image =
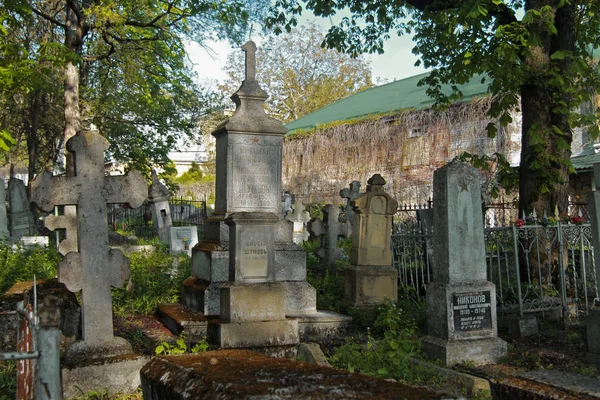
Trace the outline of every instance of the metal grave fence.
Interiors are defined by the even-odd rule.
[[[485,242],[488,279],[496,285],[498,314],[517,314],[551,312],[562,313],[563,317],[571,321],[583,321],[594,301],[599,295],[599,284],[594,262],[590,224],[557,223],[553,225],[531,225],[485,228]],[[392,240],[393,252],[393,263],[399,272],[399,287],[417,298],[424,298],[426,285],[432,280],[431,269],[433,258],[433,232],[418,221],[410,221],[395,224]]]

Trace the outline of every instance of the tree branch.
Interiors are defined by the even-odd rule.
[[[47,14],[42,11],[32,7],[32,12],[37,15],[64,29],[66,29],[66,24],[59,21],[53,17]]]

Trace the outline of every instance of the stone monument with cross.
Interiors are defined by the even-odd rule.
[[[159,180],[157,172],[153,168],[152,173],[152,183],[149,188],[148,195],[152,216],[152,220],[154,228],[158,235],[160,240],[164,243],[170,243],[170,229],[172,225],[172,221],[169,203],[169,192],[166,186]]]
[[[129,262],[118,249],[108,249],[107,203],[128,203],[133,207],[139,207],[147,197],[147,184],[139,172],[133,171],[124,176],[104,176],[104,153],[109,147],[108,141],[95,131],[80,131],[67,142],[67,150],[74,154],[76,170],[73,177],[53,176],[48,171],[37,176],[32,183],[32,201],[44,211],[49,212],[57,205],[72,205],[77,207],[77,247],[63,247],[63,251],[67,249],[71,250],[59,265],[58,278],[72,292],[81,291],[82,311],[82,326],[83,342],[77,342],[68,349],[67,356],[75,358],[83,354],[90,358],[121,354],[130,351],[130,346],[126,340],[114,336],[113,329],[111,298],[111,286],[120,287],[129,275]],[[62,219],[60,225],[65,226],[69,221]]]
[[[433,241],[435,262],[432,269],[433,278],[426,290],[428,335],[422,340],[423,349],[429,356],[439,359],[448,366],[465,361],[469,361],[478,364],[495,363],[507,353],[507,343],[497,337],[496,292],[495,285],[487,280],[487,273],[479,173],[474,167],[454,161],[434,172],[434,232]]]
[[[392,266],[391,240],[393,217],[398,207],[398,202],[384,191],[385,180],[381,175],[375,174],[368,181],[366,192],[359,195],[351,203],[354,209],[354,218],[350,264],[345,271],[345,298],[355,307],[364,307],[377,305],[390,301],[397,301],[398,283],[398,270]]]
[[[245,54],[245,78],[239,90],[231,97],[237,107],[233,115],[218,126],[212,134],[216,139],[216,197],[214,214],[205,220],[204,238],[192,250],[192,276],[184,282],[183,295],[184,304],[208,316],[219,316],[225,320],[235,321],[226,315],[231,304],[223,296],[230,300],[234,293],[246,291],[237,286],[254,282],[273,295],[272,299],[284,298],[283,316],[299,320],[299,331],[307,331],[319,324],[319,316],[324,315],[316,311],[316,291],[306,280],[306,255],[302,248],[293,242],[292,223],[284,219],[281,210],[282,185],[281,181],[283,137],[287,131],[281,122],[268,116],[264,110],[264,103],[268,96],[256,80],[256,46],[251,40],[241,47]],[[285,326],[279,310],[271,315],[281,327]],[[263,297],[259,296],[252,300],[256,307],[268,307],[264,303],[269,296],[263,298],[263,303],[255,303]],[[233,325],[227,325],[219,333],[232,329]],[[213,327],[212,331],[215,342],[218,335]],[[327,315],[327,324],[331,325],[331,316]],[[227,340],[221,335],[221,345]],[[260,289],[250,288],[247,293]]]
[[[345,256],[345,252],[337,246],[339,238],[346,238],[351,236],[351,224],[347,221],[340,221],[340,217],[341,209],[336,205],[328,204],[322,208],[323,219],[312,218],[308,223],[308,230],[312,236],[320,239],[321,245],[315,252],[324,265],[334,265],[336,260]]]

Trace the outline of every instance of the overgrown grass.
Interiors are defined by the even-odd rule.
[[[175,256],[171,255],[166,246],[162,245],[157,247],[154,253],[145,252],[134,253],[129,256],[131,273],[129,281],[121,288],[113,288],[113,310],[116,315],[125,316],[131,314],[152,314],[159,304],[178,302],[183,281],[191,275],[191,260],[187,255]]]
[[[4,243],[0,243],[0,293],[3,293],[17,282],[32,280],[34,275],[39,279],[56,278],[58,263],[63,259],[56,249],[36,246],[32,248],[13,247]]]
[[[12,400],[16,398],[16,361],[0,361],[0,400]]]

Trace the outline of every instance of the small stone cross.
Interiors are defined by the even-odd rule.
[[[114,341],[111,301],[111,286],[120,287],[129,275],[129,260],[125,258],[120,250],[108,250],[107,203],[128,203],[133,207],[139,207],[147,197],[147,184],[139,172],[133,171],[124,176],[104,176],[104,153],[109,147],[109,142],[96,131],[80,131],[66,143],[68,151],[74,153],[75,161],[75,176],[70,177],[62,176],[54,177],[48,171],[38,175],[32,183],[33,202],[44,211],[51,211],[55,205],[77,205],[78,251],[69,252],[59,266],[58,280],[65,284],[70,291],[75,292],[82,290],[82,307],[83,337],[85,345],[93,348]]]
[[[360,195],[360,189],[361,185],[359,181],[354,181],[350,183],[349,188],[345,188],[340,191],[339,194],[343,199],[346,199],[346,203],[344,211],[344,216],[345,220],[350,222],[352,224],[354,220],[354,212],[352,202],[354,200]]]
[[[241,47],[245,54],[245,81],[254,81],[256,77],[256,51],[257,47],[253,41],[248,41]]]
[[[344,256],[343,250],[337,247],[337,242],[340,237],[350,237],[351,229],[350,223],[346,221],[342,222],[339,221],[339,216],[341,212],[338,206],[329,204],[323,207],[323,220],[316,219],[311,219],[308,224],[308,230],[313,236],[321,238],[321,247],[315,252],[322,261],[328,265],[334,265],[336,260]]]
[[[308,211],[306,211],[304,205],[301,203],[297,203],[292,206],[291,210],[286,213],[285,218],[288,221],[292,222],[294,225],[294,229],[293,233],[295,242],[300,243],[305,241],[309,239],[309,234],[306,229],[306,224],[310,219],[310,215]]]

